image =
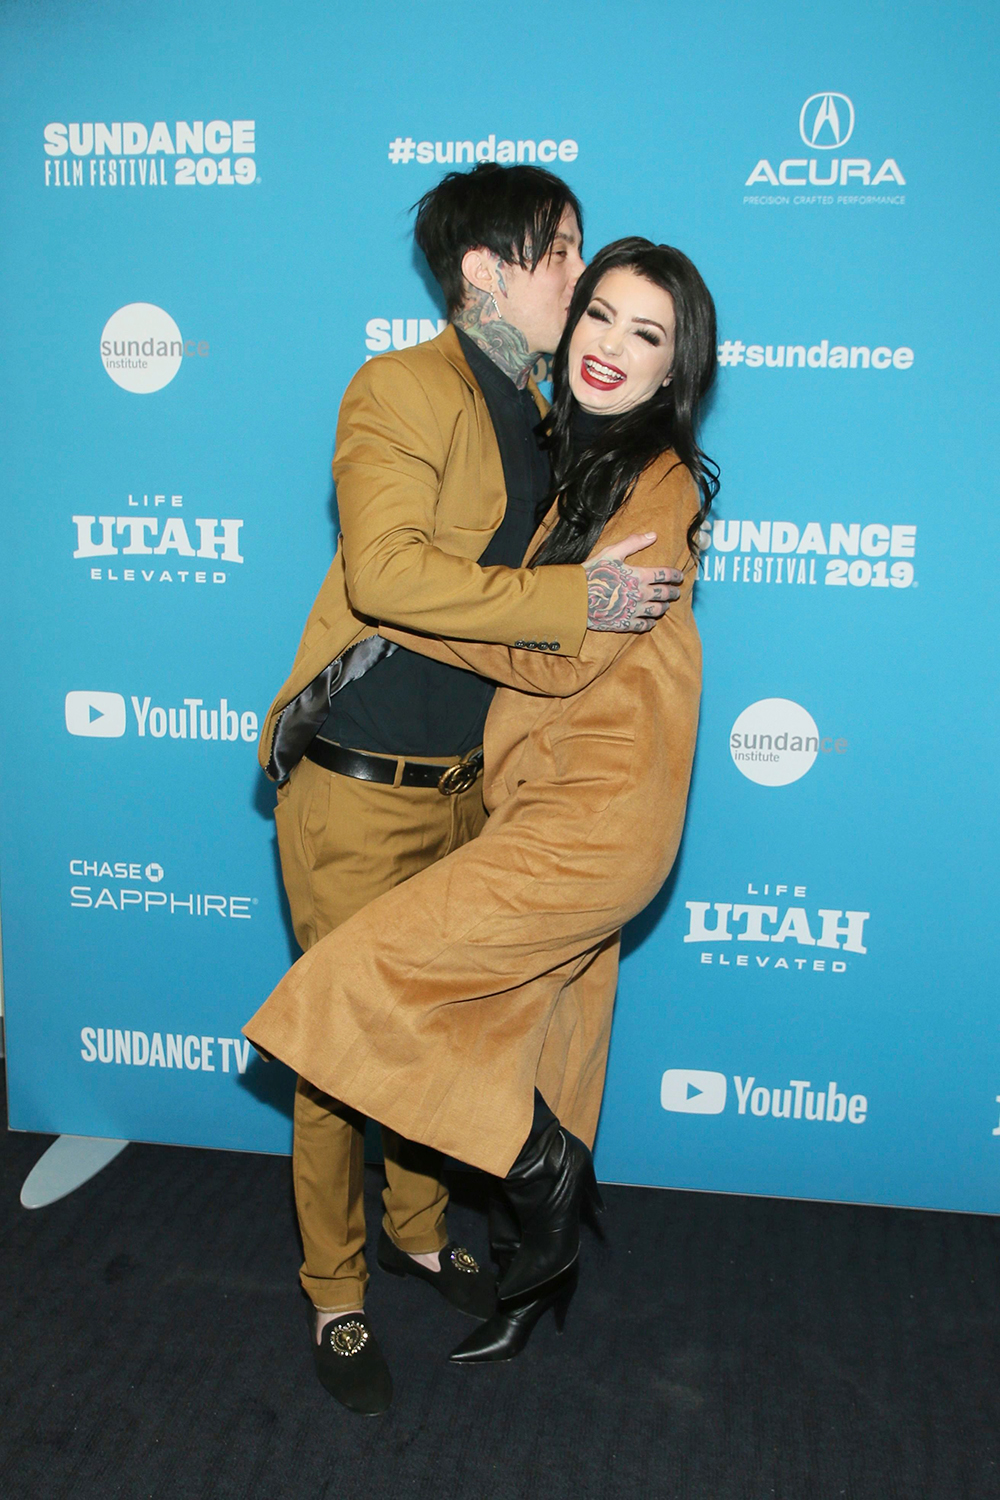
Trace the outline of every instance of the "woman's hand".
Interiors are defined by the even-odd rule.
[[[679,596],[683,573],[673,568],[635,568],[624,562],[630,555],[647,548],[656,540],[656,533],[634,534],[621,542],[609,547],[583,565],[588,577],[588,628],[592,630],[641,633],[652,629],[655,622]]]

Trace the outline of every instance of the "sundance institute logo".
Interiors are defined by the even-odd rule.
[[[818,727],[806,709],[791,700],[772,697],[750,705],[735,719],[730,736],[730,750],[734,762],[743,775],[760,785],[783,786],[798,780],[808,772],[815,761],[820,743]]]
[[[101,360],[108,375],[119,387],[132,393],[149,394],[162,389],[174,379],[185,357],[206,357],[210,349],[206,341],[184,340],[176,323],[168,313],[154,304],[134,303],[122,307],[112,315],[103,329],[100,346]]]

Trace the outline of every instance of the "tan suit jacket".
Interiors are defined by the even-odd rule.
[[[265,718],[257,754],[265,771],[279,780],[273,758],[275,736],[283,714],[349,648],[376,633],[380,621],[429,634],[510,645],[525,638],[552,643],[555,654],[577,655],[587,632],[587,584],[583,569],[573,566],[529,570],[476,564],[503,518],[506,500],[502,462],[486,403],[465,358],[455,329],[450,325],[435,340],[403,351],[379,355],[361,368],[350,383],[341,406],[333,466],[341,528],[338,550],[308,617],[291,673]],[[533,390],[541,411],[545,404]]]
[[[681,597],[649,634],[589,634],[576,660],[495,646],[399,639],[440,659],[460,661],[500,682],[485,727],[487,825],[478,838],[364,907],[299,960],[244,1030],[254,1044],[280,1058],[323,1091],[412,1138],[503,1176],[529,1133],[535,1084],[562,1121],[588,1142],[593,1140],[600,1108],[616,981],[619,928],[649,902],[670,870],[682,832],[698,717],[702,656],[691,601],[694,572],[685,537],[699,500],[688,471],[668,452],[642,476],[631,499],[604,531],[601,546],[641,531],[657,531],[658,541],[642,555],[642,563],[686,568]]]

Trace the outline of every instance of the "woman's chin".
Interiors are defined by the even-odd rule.
[[[570,379],[570,385],[571,391],[579,406],[590,414],[598,415],[609,411],[612,405],[611,399],[612,392],[600,392],[578,379]]]

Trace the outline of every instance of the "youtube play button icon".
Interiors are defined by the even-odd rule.
[[[70,734],[78,736],[108,738],[124,736],[126,730],[126,706],[124,697],[117,693],[78,690],[67,693],[65,701],[65,724]]]
[[[670,1069],[663,1073],[661,1085],[661,1107],[667,1111],[701,1114],[716,1114],[724,1111],[727,1095],[727,1080],[725,1075],[714,1071],[682,1069]]]

